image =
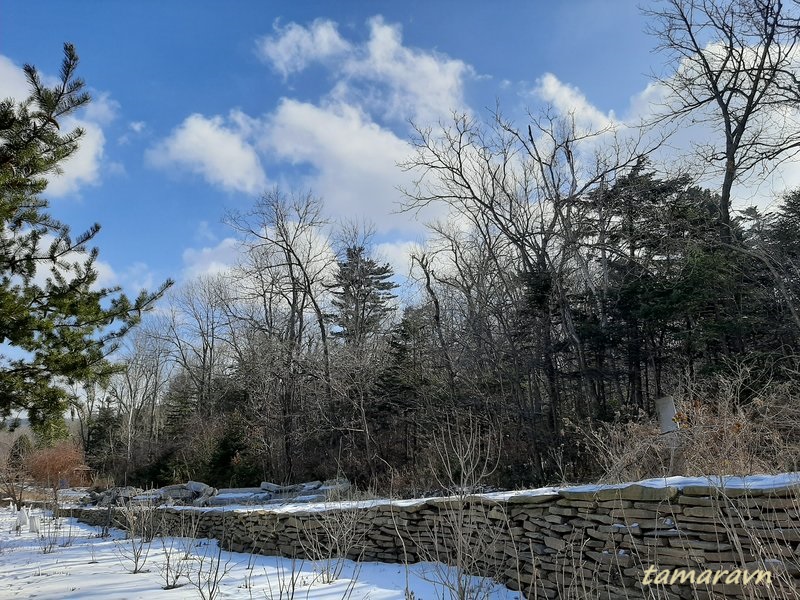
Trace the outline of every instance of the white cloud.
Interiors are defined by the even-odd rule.
[[[98,288],[115,286],[120,282],[117,274],[111,265],[104,261],[98,260],[93,264],[98,273],[98,277],[93,287]]]
[[[438,53],[404,46],[400,26],[388,24],[378,17],[368,21],[369,39],[358,43],[344,39],[333,21],[317,20],[306,26],[293,23],[275,28],[273,33],[257,41],[258,55],[285,76],[301,71],[313,63],[322,63],[338,81],[316,102],[306,102],[284,97],[270,113],[253,117],[235,109],[227,117],[192,114],[167,137],[147,152],[147,162],[165,170],[181,169],[199,175],[220,188],[254,194],[269,183],[261,161],[312,167],[290,183],[289,188],[308,187],[324,197],[327,214],[346,217],[355,214],[375,222],[380,231],[420,229],[407,214],[396,215],[404,198],[397,187],[410,187],[411,177],[397,166],[411,155],[414,149],[404,140],[408,117],[422,125],[449,115],[452,110],[466,110],[463,95],[465,82],[475,74],[470,65]],[[402,129],[403,137],[391,129],[387,122]]]
[[[93,97],[92,100],[83,112],[84,119],[104,126],[110,124],[116,117],[120,109],[120,104],[115,100],[111,98],[109,93],[105,92],[100,92]]]
[[[413,118],[418,121],[429,122],[449,115],[451,111],[465,109],[463,91],[465,80],[475,75],[474,70],[464,62],[439,53],[410,48],[403,45],[401,26],[387,24],[380,16],[369,20],[370,35],[368,43],[341,65],[341,70],[350,80],[351,89],[337,88],[338,93],[345,91],[345,95],[352,101],[354,96],[364,96],[363,84],[383,84],[385,89],[376,88],[368,89],[369,96],[383,106],[390,116],[399,119]]]
[[[23,71],[7,57],[0,55],[0,98],[4,99],[11,98],[17,101],[20,101],[28,97],[30,88]]]
[[[85,133],[79,144],[78,150],[68,159],[61,164],[62,173],[50,175],[46,195],[50,197],[61,197],[78,193],[83,186],[99,184],[101,162],[104,154],[105,138],[102,127],[111,122],[119,109],[119,104],[104,92],[99,92],[88,106],[77,113],[64,119],[62,123],[62,131],[69,131],[76,127],[82,127]],[[29,97],[29,86],[22,69],[5,56],[0,55],[0,98],[12,98],[18,102]],[[53,78],[45,74],[41,75],[48,85],[52,83]]]
[[[238,111],[232,111],[227,119],[220,116],[206,117],[199,114],[191,114],[163,140],[146,152],[146,160],[151,165],[164,170],[182,169],[202,176],[210,184],[219,186],[226,190],[254,194],[263,190],[267,183],[267,179],[256,151],[246,137],[249,132],[242,128],[249,118]]]
[[[275,24],[275,35],[261,37],[257,42],[257,52],[261,59],[268,62],[285,77],[292,73],[304,70],[309,64],[327,59],[348,52],[352,47],[339,35],[336,24],[329,20],[317,19],[307,28],[291,22],[285,28]]]
[[[301,71],[314,62],[324,62],[338,82],[329,93],[329,100],[352,104],[373,115],[375,119],[386,118],[404,121],[410,118],[425,123],[449,116],[451,111],[465,110],[463,94],[465,81],[476,75],[468,64],[440,53],[411,48],[403,44],[401,26],[394,24],[387,24],[380,16],[368,20],[369,39],[358,45],[342,39],[335,23],[325,20],[317,20],[307,27],[294,23],[276,29],[276,33],[258,41],[259,55],[285,76]]]
[[[283,99],[275,112],[268,118],[263,148],[275,156],[293,163],[310,164],[316,169],[308,184],[323,195],[327,214],[345,216],[356,215],[375,222],[379,229],[408,228],[409,216],[395,214],[403,197],[396,187],[410,184],[410,175],[401,171],[396,163],[408,158],[411,152],[410,145],[390,131],[377,125],[356,108],[345,104],[322,107],[290,99]]]
[[[411,271],[411,256],[414,251],[419,251],[422,247],[419,242],[398,240],[397,241],[387,242],[376,244],[375,249],[376,257],[389,263],[396,275],[401,276],[407,276]]]
[[[102,129],[98,123],[70,117],[64,120],[67,129],[81,127],[84,131],[84,135],[81,139],[77,151],[62,163],[63,173],[51,177],[46,193],[49,197],[61,197],[78,193],[81,188],[87,185],[96,185],[100,182],[101,163],[104,155],[105,137]]]
[[[240,242],[231,236],[222,240],[214,246],[207,246],[199,249],[188,248],[183,252],[184,274],[185,278],[193,278],[203,275],[228,272],[236,264],[240,253]]]
[[[128,126],[131,131],[138,134],[144,131],[146,124],[144,121],[134,121],[130,122]]]
[[[560,114],[572,116],[575,120],[576,124],[583,129],[595,131],[612,127],[615,122],[614,113],[605,114],[594,106],[578,88],[562,82],[552,73],[545,73],[537,82],[534,92],[537,96],[554,107]]]
[[[613,112],[605,113],[594,105],[579,88],[560,81],[555,75],[547,73],[538,80],[534,93],[541,99],[549,103],[563,116],[574,115],[577,125],[585,130],[608,128],[619,134],[633,138],[644,133],[644,138],[639,143],[640,149],[645,149],[649,143],[653,150],[649,155],[652,167],[664,174],[688,173],[701,185],[717,190],[721,184],[721,172],[697,155],[698,148],[706,156],[710,147],[717,146],[724,137],[717,127],[711,106],[705,114],[698,113],[694,118],[676,122],[671,130],[660,120],[654,128],[636,129],[638,124],[652,122],[666,111],[674,100],[668,87],[658,82],[650,82],[639,92],[633,95],[619,118]],[[796,161],[786,161],[770,173],[755,171],[736,183],[733,191],[734,209],[755,205],[763,209],[774,205],[776,198],[784,191],[800,184],[800,167]],[[658,145],[659,137],[669,130],[670,136]],[[782,123],[780,114],[772,121]],[[601,136],[595,142],[602,142],[605,138]],[[595,148],[589,143],[589,149]]]

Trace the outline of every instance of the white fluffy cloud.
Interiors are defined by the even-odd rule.
[[[0,55],[0,99],[12,98],[18,101],[27,97],[29,93],[29,86],[22,69],[15,64],[7,57]]]
[[[146,154],[148,163],[159,168],[186,170],[223,189],[251,193],[259,192],[269,183],[261,163],[266,160],[278,170],[286,164],[300,167],[304,177],[299,185],[313,190],[325,199],[328,214],[337,217],[360,216],[375,222],[380,232],[420,230],[408,215],[396,215],[404,198],[397,188],[410,186],[411,176],[397,166],[414,152],[405,139],[408,133],[406,119],[413,117],[421,126],[448,115],[451,110],[466,110],[463,97],[464,83],[475,74],[469,65],[441,54],[407,47],[403,43],[400,27],[377,17],[368,21],[369,37],[360,44],[344,39],[332,21],[316,20],[306,27],[295,23],[276,27],[273,33],[257,41],[258,55],[285,76],[298,72],[315,62],[324,64],[337,81],[316,103],[284,97],[272,111],[254,117],[234,110],[227,117],[192,114]],[[299,186],[296,177],[291,186]]]
[[[320,61],[346,53],[351,49],[350,44],[341,37],[334,22],[322,19],[317,19],[307,28],[293,22],[283,27],[276,23],[274,27],[275,35],[265,36],[257,41],[257,51],[260,57],[271,64],[285,77],[292,73],[301,71],[313,62]]]
[[[86,108],[63,120],[62,129],[66,131],[80,126],[85,132],[77,151],[61,165],[63,172],[49,176],[49,185],[46,193],[50,197],[62,197],[78,193],[83,186],[99,184],[101,173],[101,165],[104,154],[105,140],[103,128],[115,118],[119,105],[108,93],[100,92]],[[0,55],[0,98],[12,98],[19,101],[29,96],[29,86],[22,69],[5,56]],[[49,82],[52,78],[44,74],[44,79]]]
[[[545,73],[537,82],[534,92],[538,97],[551,105],[563,115],[571,115],[579,127],[588,130],[600,130],[614,126],[615,120],[614,113],[605,114],[594,106],[578,88],[563,82],[551,73]]]
[[[149,165],[165,170],[179,169],[200,175],[209,183],[227,190],[253,194],[260,192],[266,185],[267,179],[256,151],[248,139],[249,132],[246,126],[250,119],[238,111],[232,111],[226,119],[220,116],[206,117],[199,114],[191,114],[163,140],[145,153]]]
[[[612,129],[623,141],[626,135],[631,139],[644,135],[639,141],[639,150],[653,149],[649,154],[653,167],[667,173],[689,173],[701,185],[714,189],[722,183],[719,170],[697,156],[696,150],[720,144],[722,133],[715,128],[713,113],[709,121],[699,116],[695,119],[676,122],[671,131],[664,122],[651,129],[638,129],[637,124],[653,122],[669,104],[669,89],[659,82],[651,82],[631,98],[628,106],[617,116],[614,112],[604,113],[577,87],[561,81],[553,74],[547,73],[538,80],[533,92],[536,97],[548,103],[561,115],[574,117],[577,125],[584,130]],[[777,197],[786,190],[800,185],[800,165],[795,161],[785,161],[770,173],[756,172],[749,174],[734,186],[734,208],[741,209],[752,204],[763,209],[773,206]],[[667,140],[659,140],[666,131],[670,134]],[[604,137],[597,138],[597,143],[603,143]]]
[[[188,248],[183,252],[184,274],[187,278],[226,272],[237,263],[240,253],[240,242],[231,236],[222,240],[217,245],[198,248]]]
[[[439,53],[411,48],[403,45],[401,26],[387,23],[380,17],[374,17],[368,22],[369,38],[365,43],[355,44],[343,40],[334,22],[317,20],[307,27],[292,23],[259,40],[258,55],[285,76],[302,70],[314,62],[324,61],[338,82],[329,93],[330,98],[358,106],[375,117],[379,116],[402,121],[410,118],[426,123],[448,115],[451,111],[465,109],[463,94],[465,82],[475,75],[473,69],[464,62]]]
[[[409,219],[407,215],[395,215],[402,197],[397,187],[410,182],[409,177],[397,167],[397,163],[407,158],[411,151],[410,145],[392,132],[377,125],[356,108],[346,104],[324,107],[285,98],[273,114],[268,117],[263,147],[272,155],[290,162],[308,164],[315,168],[308,184],[324,196],[328,214],[344,216],[358,215],[374,221],[383,229],[406,225]]]
[[[401,276],[407,276],[411,271],[411,256],[413,252],[421,250],[423,244],[411,241],[397,240],[398,241],[383,242],[376,245],[375,249],[376,255],[380,260],[384,260],[389,263],[396,275]]]
[[[62,166],[63,172],[50,178],[46,194],[52,197],[62,197],[77,193],[83,186],[99,184],[101,174],[101,164],[104,156],[105,138],[103,131],[100,125],[94,122],[70,117],[65,119],[66,129],[81,127],[84,131],[84,135],[81,139],[78,149],[74,154],[64,161]]]
[[[403,45],[401,29],[399,25],[386,24],[379,16],[369,21],[370,35],[368,42],[342,64],[342,71],[351,81],[351,91],[341,86],[336,90],[351,99],[355,95],[364,95],[363,85],[368,85],[370,94],[393,117],[399,119],[413,118],[424,123],[448,116],[451,112],[466,109],[463,94],[465,81],[474,75],[473,69],[464,62],[438,53],[410,48]]]

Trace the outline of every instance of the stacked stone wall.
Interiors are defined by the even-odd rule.
[[[742,489],[707,486],[655,487],[633,484],[610,488],[577,488],[491,498],[484,496],[348,505],[343,509],[334,504],[290,512],[267,510],[210,510],[172,507],[155,509],[164,532],[174,535],[216,538],[229,550],[318,560],[339,554],[356,560],[398,563],[436,561],[454,565],[459,572],[492,577],[513,589],[522,589],[528,598],[748,598],[755,597],[800,598],[800,485],[768,489]],[[651,581],[663,570],[692,569],[698,579],[704,572],[723,573],[715,583],[645,585],[645,571],[652,566]],[[73,509],[73,516],[89,524],[125,527],[124,509],[84,509]],[[754,582],[744,585],[742,575],[769,568],[772,586]]]

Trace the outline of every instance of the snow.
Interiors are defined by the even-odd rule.
[[[621,489],[635,484],[643,487],[656,488],[675,487],[679,489],[692,486],[699,486],[718,487],[730,489],[741,489],[766,490],[783,488],[800,484],[800,472],[794,472],[774,475],[766,475],[762,474],[743,476],[714,476],[692,477],[678,476],[648,479],[635,482],[616,484],[594,484],[548,489],[563,490],[568,490],[572,492],[593,492],[610,489]]]
[[[612,489],[620,489],[633,485],[654,488],[676,487],[680,489],[691,486],[705,486],[735,489],[770,490],[800,485],[800,472],[771,475],[688,477],[680,476],[656,478],[621,484],[598,484],[558,487],[546,487],[534,489],[476,494],[468,496],[493,501],[501,501],[555,495],[562,491],[589,493]],[[265,511],[282,514],[323,512],[333,510],[345,510],[366,509],[391,505],[398,508],[418,506],[427,502],[446,501],[457,497],[426,497],[412,499],[394,500],[386,498],[356,501],[336,501],[302,502],[303,498],[294,498],[280,501],[276,500],[261,504],[237,503],[200,508],[191,506],[174,506],[173,509],[234,512]],[[224,496],[235,499],[235,494],[227,493]]]
[[[98,537],[99,529],[70,519],[62,519],[62,528],[53,530],[49,517],[36,509],[31,513],[42,518],[43,537],[24,531],[15,534],[16,514],[6,508],[0,512],[0,598],[131,600],[140,599],[154,600],[200,598],[199,592],[182,577],[183,587],[166,591],[160,573],[165,561],[165,550],[159,538],[153,541],[143,572],[134,574],[129,571],[130,564],[120,553],[129,547],[122,531],[112,530],[110,538]],[[343,561],[341,577],[332,583],[322,583],[320,565],[298,561],[295,565],[297,580],[296,597],[311,600],[406,600],[406,580],[413,597],[427,600],[451,596],[445,583],[455,581],[456,571],[437,563],[421,563],[409,566]],[[221,564],[231,568],[220,585],[219,599],[279,598],[278,586],[282,576],[285,583],[290,577],[293,567],[291,559],[226,552],[221,552]],[[190,549],[189,567],[198,570],[201,557],[216,556],[216,540],[165,538],[166,549],[173,548],[173,557],[183,553],[184,545]],[[498,584],[473,577],[472,584],[486,590],[488,600],[517,600],[517,594]],[[52,552],[42,553],[48,542],[52,542]]]

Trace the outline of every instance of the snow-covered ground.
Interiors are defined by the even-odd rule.
[[[120,530],[112,530],[110,537],[99,537],[100,529],[69,519],[61,519],[62,525],[58,531],[48,526],[48,518],[40,511],[34,511],[42,520],[41,534],[37,535],[25,528],[19,534],[15,532],[16,514],[9,509],[0,509],[0,598],[76,599],[119,600],[140,598],[149,600],[203,598],[185,575],[180,578],[181,587],[165,590],[162,575],[167,556],[191,574],[212,572],[219,555],[220,572],[230,570],[220,581],[218,599],[292,600],[285,587],[293,578],[297,584],[293,597],[299,600],[406,600],[408,590],[417,600],[433,600],[452,597],[447,585],[456,581],[455,570],[436,564],[422,563],[405,567],[401,565],[342,561],[340,578],[330,584],[323,581],[325,572],[331,570],[332,565],[293,562],[287,559],[218,551],[215,541],[174,538],[156,538],[150,546],[143,572],[132,574],[131,544]],[[497,584],[474,578],[471,583],[486,592],[486,598],[493,600],[516,600],[518,595]],[[182,560],[188,547],[189,560]]]

